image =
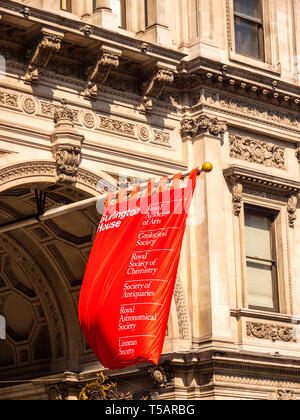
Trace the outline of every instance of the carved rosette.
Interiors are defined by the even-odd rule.
[[[142,103],[140,109],[141,112],[151,112],[153,107],[153,99],[157,99],[161,96],[163,91],[166,86],[173,84],[174,80],[175,73],[175,69],[162,64],[158,63],[152,71],[150,76],[148,80],[143,84],[143,92]]]
[[[83,95],[87,99],[97,99],[99,89],[107,79],[111,71],[117,69],[119,65],[119,58],[121,57],[122,51],[118,50],[104,46],[100,49],[100,55],[93,67],[88,69],[89,72],[87,85]]]
[[[25,76],[25,83],[38,83],[40,70],[46,68],[53,55],[54,54],[59,52],[61,47],[63,36],[52,32],[42,31],[40,39],[31,57]]]

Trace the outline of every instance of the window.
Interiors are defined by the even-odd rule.
[[[126,17],[125,0],[110,0],[110,5],[113,13],[117,15],[118,19],[118,26],[122,28],[125,28],[126,26]]]
[[[72,6],[72,1],[70,0],[61,0],[61,6],[60,6],[62,10],[66,11],[71,12]]]
[[[145,17],[145,27],[146,29],[149,25],[148,7],[148,0],[144,0]]]
[[[237,53],[256,58],[260,60],[264,60],[264,32],[263,23],[262,0],[234,0],[234,20],[235,42],[235,49]]]
[[[274,311],[278,311],[278,296],[277,273],[276,248],[275,235],[275,225],[276,213],[261,210],[255,208],[245,207],[245,232],[246,254],[246,273],[248,293],[248,304],[249,308],[253,308]]]

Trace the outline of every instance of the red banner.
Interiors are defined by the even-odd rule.
[[[106,207],[97,233],[86,269],[81,291],[79,305],[79,321],[87,341],[98,359],[105,368],[120,369],[140,363],[149,362],[158,364],[163,346],[169,315],[187,217],[196,182],[198,169],[195,169],[183,188],[179,187],[178,177],[174,176],[173,187],[165,192],[165,179],[162,179],[157,193],[151,194],[152,184],[148,183],[148,194],[140,199],[134,199]]]

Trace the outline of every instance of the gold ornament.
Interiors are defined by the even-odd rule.
[[[205,162],[202,166],[202,171],[208,173],[212,171],[213,169],[213,165],[209,162]]]

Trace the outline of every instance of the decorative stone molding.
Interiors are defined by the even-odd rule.
[[[283,400],[296,401],[297,399],[295,395],[295,392],[291,390],[279,390],[279,389],[277,390],[271,394],[269,400]]]
[[[103,45],[101,45],[99,57],[93,67],[88,69],[88,80],[86,88],[83,95],[86,99],[91,99],[95,100],[97,98],[100,86],[105,82],[109,75],[112,70],[116,70],[119,65],[119,60],[123,51]]]
[[[152,367],[148,368],[148,372],[152,378],[152,379],[156,386],[158,386],[161,388],[166,388],[174,386],[174,376],[163,366],[158,366],[156,367]]]
[[[266,166],[281,169],[285,169],[285,148],[269,143],[258,140],[248,137],[241,136],[229,133],[230,155],[233,158],[241,159],[249,162],[262,164]]]
[[[293,195],[288,200],[287,208],[289,225],[292,228],[294,228],[294,224],[296,219],[296,215],[297,205],[298,201],[297,196]]]
[[[189,312],[185,300],[184,290],[182,284],[180,277],[177,277],[175,285],[174,290],[173,296],[175,304],[178,323],[179,337],[181,339],[190,339],[190,333]]]
[[[148,113],[152,111],[153,105],[153,99],[158,99],[161,95],[165,87],[173,84],[174,80],[175,72],[175,68],[166,65],[161,63],[156,63],[156,65],[152,71],[150,72],[150,76],[147,81],[143,83],[143,89],[142,102],[140,108],[140,112]]]
[[[130,123],[116,119],[108,117],[100,116],[100,125],[99,123],[100,128],[110,131],[125,134],[130,136],[134,136],[135,134],[135,124]]]
[[[77,179],[78,167],[81,156],[81,148],[76,146],[65,145],[63,146],[58,146],[55,150],[55,157],[58,176],[59,182],[69,184],[75,183]]]
[[[239,183],[235,183],[233,179],[232,181],[233,182],[232,187],[232,197],[234,214],[235,216],[239,216],[241,211],[242,206],[243,190],[243,185]]]
[[[22,99],[21,104],[23,110],[28,114],[34,114],[36,111],[37,110],[37,106],[36,102],[32,97],[28,96],[24,96]]]
[[[39,79],[39,74],[40,70],[46,68],[53,55],[54,54],[60,52],[61,44],[63,39],[63,35],[46,30],[42,30],[40,38],[34,51],[31,57],[25,76],[25,83],[38,83]]]
[[[247,120],[254,121],[269,125],[278,127],[299,134],[300,128],[300,119],[299,114],[295,114],[270,107],[264,104],[259,105],[248,100],[204,89],[202,92],[203,94],[198,96],[199,102],[194,105],[193,109],[197,109],[198,105],[200,108],[204,105],[208,108],[221,110],[224,113],[239,117]]]
[[[243,188],[243,191],[235,189],[233,193],[234,212],[238,211],[240,199],[239,195],[246,191],[252,194],[251,190],[255,190],[257,194],[253,194],[278,200],[280,198],[282,200],[287,202],[287,210],[289,226],[293,229],[296,218],[297,202],[297,197],[300,192],[300,182],[270,175],[268,174],[255,171],[240,167],[235,165],[223,171],[224,177],[231,185],[242,184]]]
[[[83,141],[83,137],[74,127],[73,120],[74,122],[74,113],[67,105],[65,101],[64,101],[61,106],[57,106],[54,111],[54,116],[55,128],[51,136],[52,148],[52,152],[56,165],[58,181],[65,184],[71,184],[76,182],[81,154],[81,146]]]
[[[225,121],[222,121],[217,118],[204,115],[202,115],[194,119],[190,118],[184,118],[181,122],[181,134],[182,138],[194,138],[198,135],[203,134],[209,134],[215,136],[220,136],[224,134],[227,129],[227,125]]]
[[[254,322],[247,322],[246,325],[247,336],[251,336],[260,339],[268,339],[273,341],[277,340],[287,342],[285,343],[292,342],[296,342],[296,330],[293,328],[283,326],[276,324],[269,324]]]

